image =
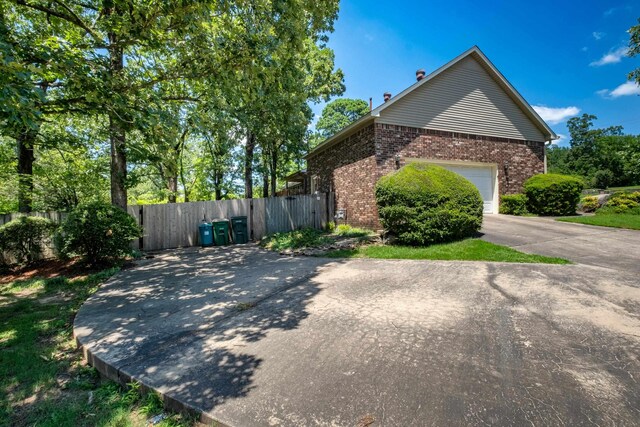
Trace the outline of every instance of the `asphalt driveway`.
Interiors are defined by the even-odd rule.
[[[635,272],[575,264],[568,266],[494,263],[363,260],[336,261],[327,259],[280,257],[251,246],[169,252],[118,275],[83,306],[76,319],[75,332],[90,360],[106,375],[126,383],[133,378],[161,392],[172,407],[202,410],[204,419],[232,426],[353,426],[496,425],[637,425],[640,415],[640,283]]]
[[[485,215],[482,230],[484,240],[503,245],[525,252],[564,258],[582,264],[598,266],[632,272],[640,273],[640,231],[594,226],[556,221],[552,218],[532,217],[522,217],[503,215]]]

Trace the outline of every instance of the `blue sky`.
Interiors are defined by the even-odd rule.
[[[373,96],[374,106],[380,104],[385,91],[397,94],[415,81],[415,70],[425,68],[429,73],[474,45],[478,46],[532,106],[538,109],[557,134],[567,137],[566,120],[574,115],[588,113],[597,115],[596,127],[623,125],[626,133],[640,134],[640,89],[634,84],[625,84],[627,73],[640,66],[640,58],[625,57],[629,28],[637,23],[640,13],[640,1],[619,2],[601,1],[500,1],[486,2],[450,0],[445,2],[344,0],[329,45],[336,54],[336,65],[345,72],[346,93],[342,96],[367,100]],[[323,105],[315,105],[316,117],[321,112]],[[568,145],[568,139],[562,139],[560,145]]]

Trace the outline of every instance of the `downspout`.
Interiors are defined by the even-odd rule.
[[[547,168],[547,158],[546,151],[547,147],[552,145],[552,141],[559,139],[561,139],[557,136],[552,138],[551,138],[547,141],[545,141],[544,146],[544,174],[546,174],[548,173]]]

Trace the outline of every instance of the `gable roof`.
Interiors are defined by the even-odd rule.
[[[354,132],[368,125],[374,121],[376,117],[380,117],[381,112],[398,102],[417,89],[468,57],[473,57],[485,70],[509,97],[541,132],[547,141],[559,138],[553,131],[501,73],[497,69],[476,45],[469,49],[425,77],[421,80],[416,82],[397,95],[393,97],[388,101],[375,108],[348,126],[338,132],[324,141],[311,151],[306,157],[310,156],[329,147]]]

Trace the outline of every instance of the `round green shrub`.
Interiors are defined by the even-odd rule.
[[[575,214],[584,185],[583,181],[576,177],[558,174],[539,174],[528,179],[524,184],[524,193],[527,197],[529,211],[538,215],[553,216],[562,216]]]
[[[586,196],[581,200],[580,205],[582,211],[587,213],[594,212],[600,207],[600,203],[598,197],[594,196]]]
[[[29,216],[22,216],[0,226],[0,255],[2,264],[9,264],[13,262],[20,264],[24,263],[29,264],[41,257],[43,250],[43,244],[46,239],[50,238],[57,226],[54,222],[46,218]]]
[[[141,236],[141,230],[134,218],[118,207],[102,202],[92,202],[77,206],[69,215],[61,226],[59,242],[61,252],[66,255],[78,255],[83,257],[85,261],[93,264],[108,261],[113,261],[131,254],[132,250],[130,245],[131,241]]]
[[[422,163],[412,163],[391,174],[383,177],[376,184],[375,192],[380,221],[387,232],[398,239],[398,243],[410,245],[425,245],[459,239],[471,236],[481,228],[483,213],[483,203],[480,193],[474,185],[463,177],[439,166]]]
[[[615,178],[613,172],[607,169],[603,170],[596,171],[593,177],[593,184],[595,188],[602,189],[607,189],[613,182]]]
[[[500,214],[515,215],[519,216],[528,214],[527,205],[528,201],[527,198],[524,194],[512,194],[510,195],[505,195],[501,196],[500,203],[499,212]]]

